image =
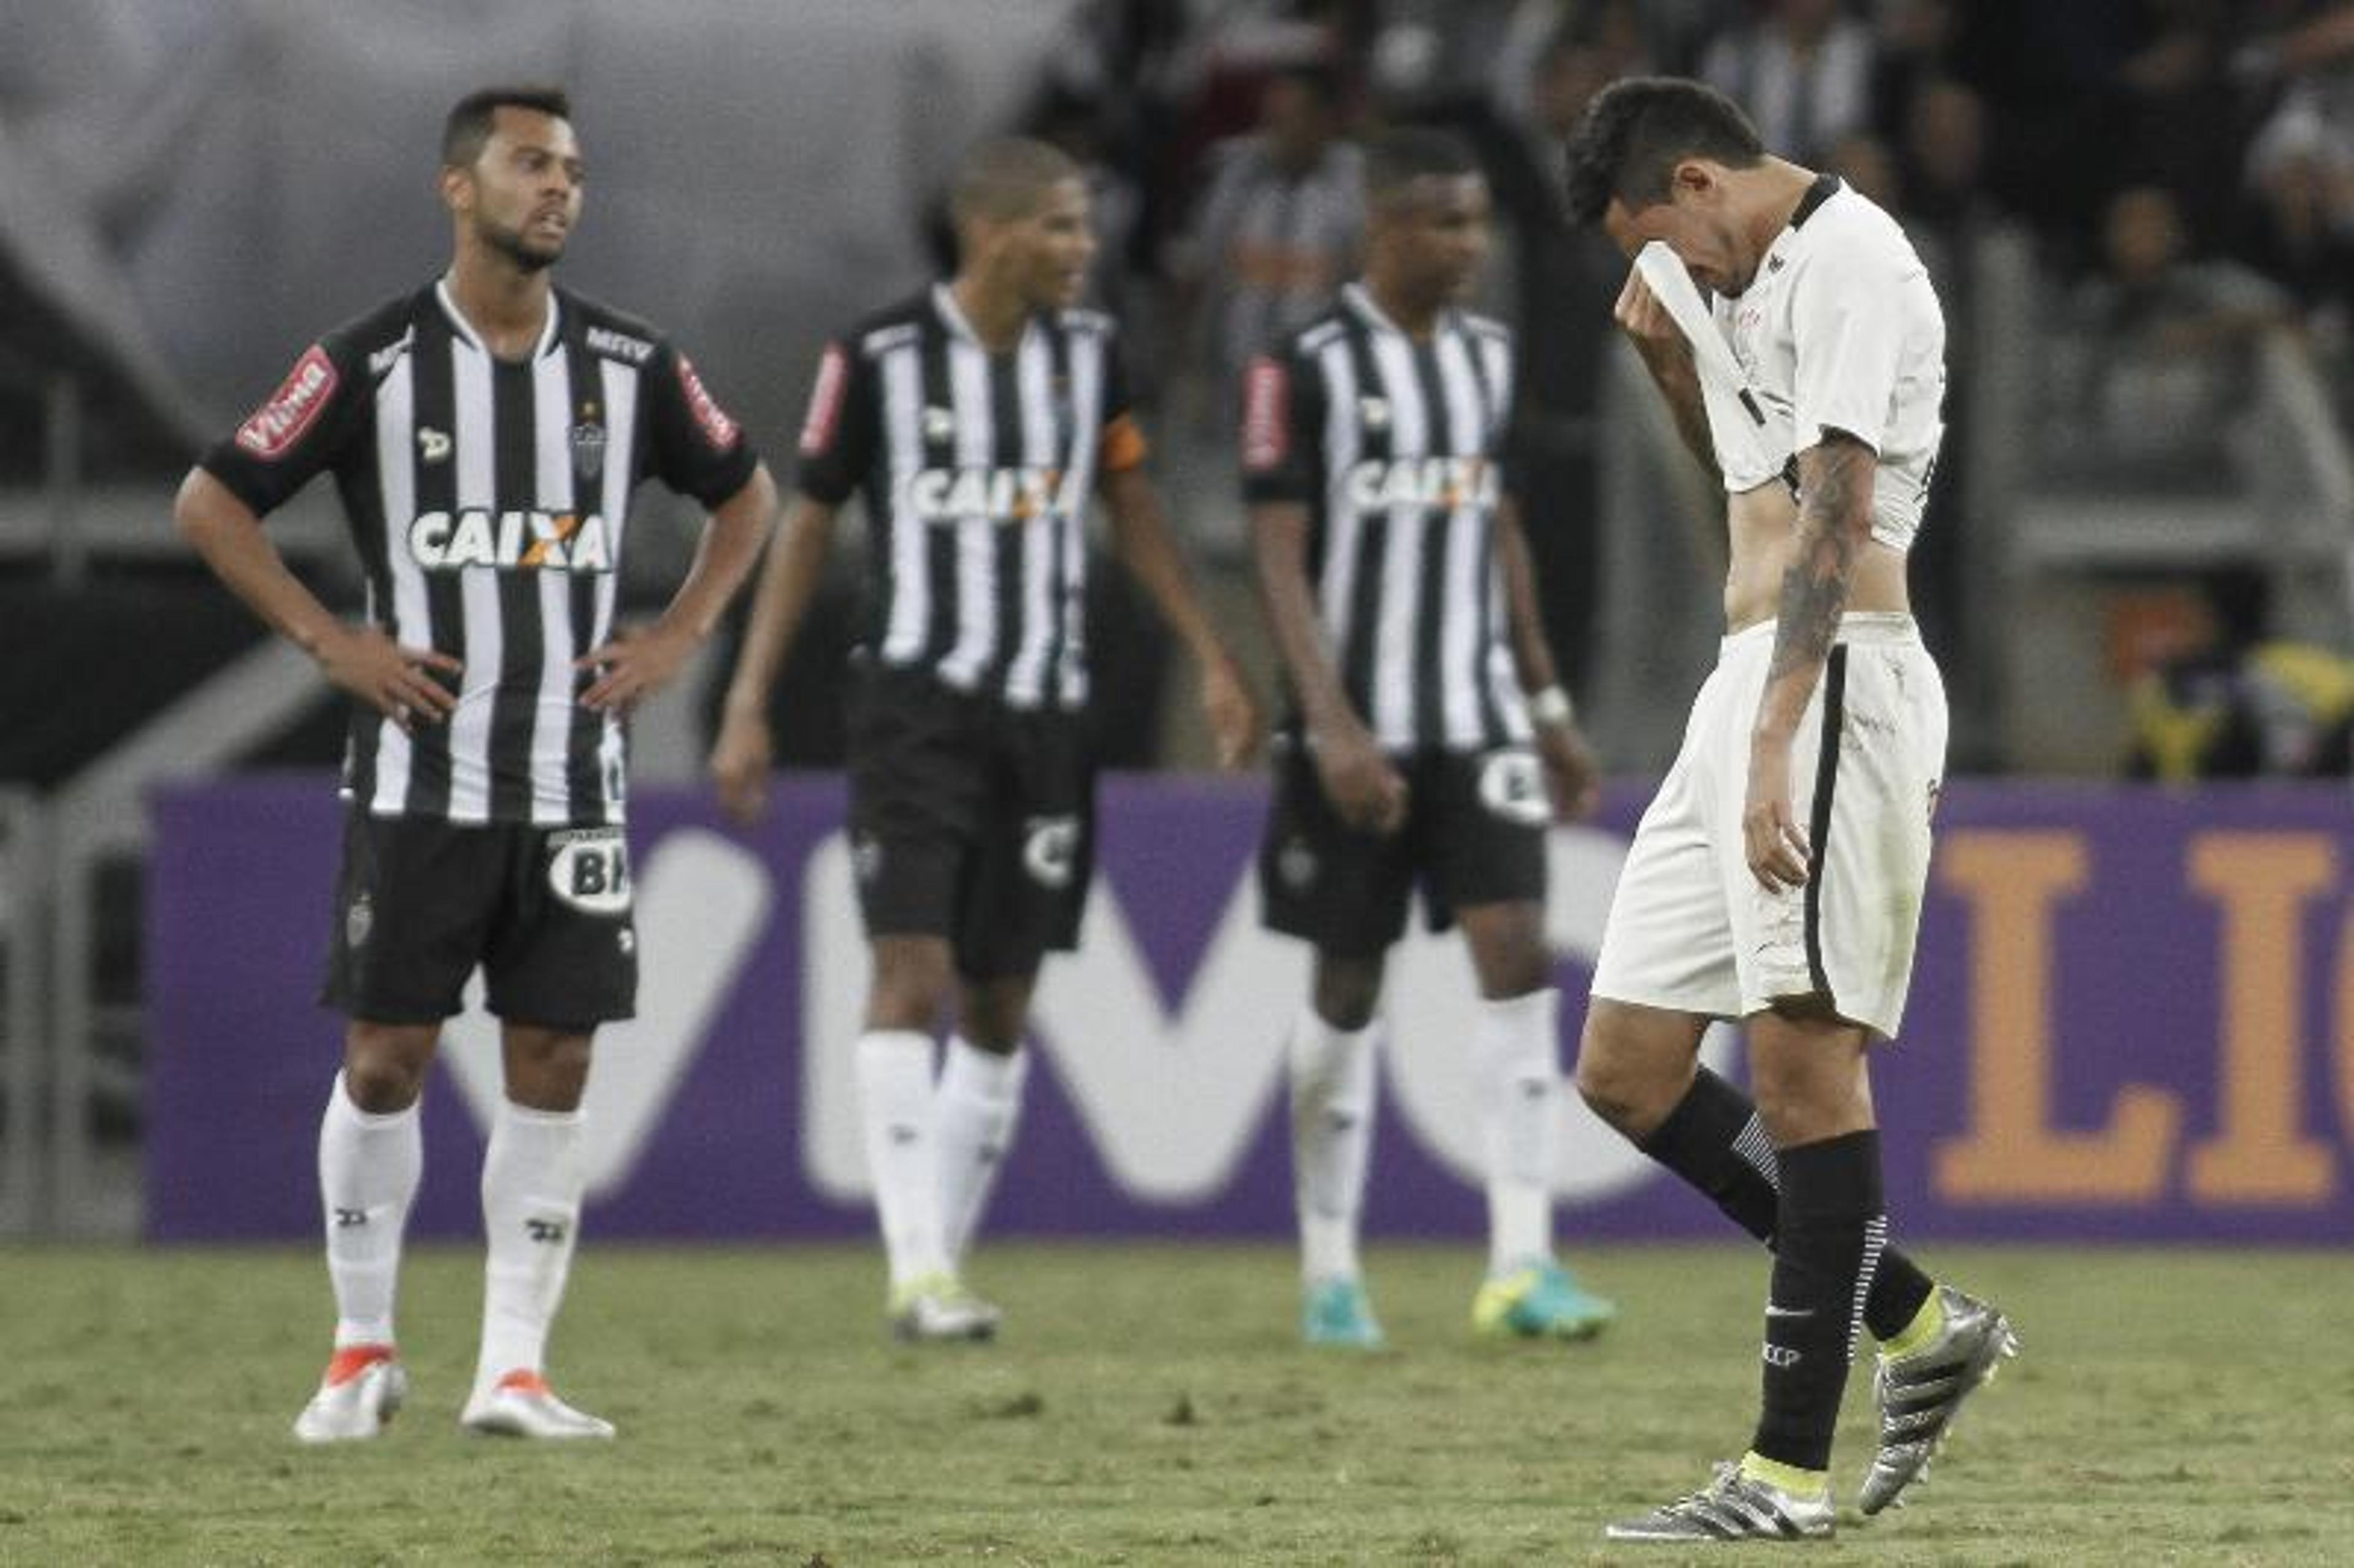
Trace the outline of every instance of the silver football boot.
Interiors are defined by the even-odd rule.
[[[1743,1474],[1736,1464],[1721,1461],[1708,1488],[1636,1518],[1610,1524],[1604,1532],[1609,1540],[1649,1542],[1686,1542],[1738,1540],[1788,1541],[1829,1538],[1834,1533],[1836,1509],[1828,1489],[1820,1498],[1801,1498],[1763,1479]]]
[[[1997,1308],[1946,1286],[1937,1287],[1946,1320],[1936,1337],[1923,1348],[1901,1357],[1881,1357],[1873,1383],[1881,1421],[1879,1447],[1861,1487],[1857,1506],[1864,1515],[1874,1515],[1896,1501],[1906,1487],[1923,1477],[1945,1440],[1966,1397],[1996,1376],[2001,1361],[2018,1354],[2019,1341],[2010,1323]]]

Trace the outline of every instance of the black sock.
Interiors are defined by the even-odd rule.
[[[1783,1150],[1778,1161],[1782,1186],[1764,1347],[1763,1408],[1752,1449],[1765,1458],[1811,1471],[1827,1469],[1838,1413],[1861,1317],[1861,1304],[1880,1257],[1884,1237],[1878,1134],[1868,1129]]]
[[[1728,1217],[1761,1242],[1772,1245],[1778,1202],[1778,1163],[1752,1101],[1741,1091],[1702,1065],[1687,1095],[1640,1146],[1645,1152],[1712,1201]],[[1909,1326],[1934,1288],[1934,1282],[1903,1254],[1892,1247],[1883,1252],[1864,1311],[1865,1325],[1876,1340],[1887,1340]]]

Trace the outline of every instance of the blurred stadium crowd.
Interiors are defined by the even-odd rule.
[[[1948,443],[1914,574],[1915,603],[1956,686],[1961,770],[2216,772],[2337,769],[2354,710],[2354,470],[2344,450],[2354,372],[2354,4],[2331,0],[1078,0],[1069,6],[1003,0],[918,10],[966,45],[992,26],[1031,51],[1006,121],[1077,154],[1096,180],[1103,301],[1122,315],[1173,506],[1237,630],[1256,627],[1232,469],[1235,375],[1257,346],[1309,314],[1353,268],[1363,224],[1355,140],[1381,122],[1439,123],[1464,133],[1489,168],[1499,222],[1487,305],[1521,329],[1519,468],[1554,644],[1576,688],[1604,687],[1632,651],[1607,610],[1650,524],[1611,510],[1608,468],[1631,417],[1610,395],[1619,258],[1562,218],[1559,138],[1603,82],[1635,71],[1697,74],[1744,103],[1772,147],[1840,174],[1901,217],[1937,278],[1952,327]],[[62,681],[90,669],[90,649],[163,620],[183,642],[180,672],[215,667],[260,631],[197,581],[168,590],[161,520],[137,592],[116,564],[98,585],[37,548],[82,483],[174,480],[198,438],[235,410],[173,402],[168,366],[90,331],[106,313],[22,263],[23,238],[48,224],[35,175],[92,187],[91,245],[148,227],[150,246],[214,235],[176,217],[157,225],[159,149],[201,122],[175,99],[243,75],[187,69],[75,131],[70,71],[110,69],[93,37],[148,29],[147,55],[204,63],[234,15],[252,37],[264,6],[197,0],[116,0],[70,25],[34,5],[17,15],[30,48],[0,66],[0,585],[11,620]],[[784,445],[816,339],[841,313],[825,291],[875,271],[871,218],[770,268],[670,307],[693,338],[737,338],[715,351],[773,453]],[[0,739],[0,781],[56,785],[187,679],[154,670]],[[273,365],[313,316],[278,273],[177,350],[180,374],[247,350]],[[793,762],[833,761],[840,732],[828,704],[848,586],[819,616],[782,744]],[[1107,754],[1126,766],[1198,761],[1200,746],[1146,701],[1120,706]],[[1114,606],[1105,655],[1147,694],[1162,683],[1160,647]],[[531,58],[529,26],[461,5],[389,12],[359,30],[428,13],[497,35],[491,57]],[[711,11],[711,38],[677,37],[679,80],[743,50],[751,23]],[[257,758],[328,763],[337,730],[324,703]],[[835,37],[843,7],[818,1],[758,20],[775,42]],[[739,205],[701,238],[740,270],[767,216]],[[591,232],[644,232],[645,197],[601,184]],[[306,172],[270,188],[249,209],[299,233],[277,207],[335,193]],[[1656,737],[1613,734],[1606,690],[1597,715],[1614,764],[1637,770],[1659,761]],[[361,194],[410,189],[410,153],[382,153],[354,177]],[[792,226],[822,236],[840,193],[791,191]],[[621,135],[622,108],[591,86],[584,124]],[[844,165],[843,187],[887,203],[864,154]],[[942,250],[938,213],[884,215]],[[911,189],[953,149],[907,149]],[[2027,257],[2032,287],[2006,292],[2005,254]],[[50,164],[39,166],[21,132],[45,117]],[[1629,692],[1682,662],[1618,674]],[[976,77],[977,48],[934,70]],[[2048,567],[2049,603],[2017,598]],[[2097,696],[2109,722],[2087,726],[2075,709]],[[2285,644],[2301,678],[2275,679]]]

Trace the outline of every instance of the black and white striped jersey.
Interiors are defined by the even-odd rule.
[[[1466,752],[1529,740],[1532,735],[1513,662],[1495,529],[1505,486],[1500,461],[1511,411],[1512,337],[1501,324],[1467,313],[1445,312],[1426,341],[1414,338],[1389,321],[1361,285],[1349,284],[1331,309],[1254,363],[1246,378],[1241,449],[1246,498],[1253,503],[1300,503],[1311,513],[1309,568],[1328,649],[1347,695],[1381,745],[1394,752],[1428,747]]]
[[[990,695],[1016,709],[1080,709],[1088,694],[1084,621],[1087,508],[1102,477],[1142,461],[1145,443],[1131,414],[1111,318],[1086,309],[1033,315],[1013,350],[992,355],[977,337],[946,285],[870,317],[823,352],[801,437],[800,491],[831,506],[862,494],[872,544],[861,640],[867,655],[888,666],[926,670],[950,688]]]
[[[625,793],[624,726],[576,701],[592,678],[573,662],[610,635],[631,491],[649,474],[710,507],[724,502],[750,479],[758,459],[737,424],[705,388],[689,360],[645,323],[557,289],[542,338],[525,361],[501,360],[487,350],[439,281],[332,332],[307,350],[273,397],[200,463],[258,514],[271,512],[321,471],[333,472],[365,573],[367,617],[400,644],[439,650],[462,661],[457,708],[448,720],[408,732],[369,709],[355,707],[345,771],[345,796],[373,813],[473,823],[584,824],[622,821]]]

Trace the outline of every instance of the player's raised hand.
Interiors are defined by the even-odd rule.
[[[1760,885],[1771,893],[1797,888],[1806,885],[1810,852],[1807,835],[1795,820],[1791,801],[1788,743],[1762,736],[1752,745],[1743,821],[1746,862]]]
[[[461,662],[446,652],[396,644],[380,627],[343,625],[320,641],[313,652],[324,678],[390,718],[406,732],[418,723],[441,722],[454,710],[458,697],[449,685],[435,677],[435,671],[454,676],[462,671]]]
[[[750,826],[765,813],[772,757],[772,741],[766,714],[729,705],[724,711],[709,762],[721,805],[729,818],[742,826]]]
[[[658,624],[648,628],[624,627],[610,640],[575,661],[575,668],[594,672],[597,677],[578,700],[592,710],[625,713],[675,678],[695,652],[698,641],[687,630]]]
[[[1310,742],[1321,789],[1338,814],[1353,829],[1386,836],[1404,826],[1409,801],[1408,787],[1402,774],[1361,723],[1352,720],[1310,735]]]
[[[1257,755],[1264,734],[1264,718],[1258,704],[1237,667],[1227,658],[1209,660],[1203,671],[1201,694],[1202,708],[1212,736],[1217,766],[1231,771],[1249,764]]]
[[[1657,364],[1690,358],[1691,346],[1671,314],[1652,291],[1638,270],[1630,270],[1614,308],[1614,320],[1649,363]]]
[[[1536,726],[1537,746],[1548,779],[1555,820],[1564,822],[1579,821],[1591,814],[1598,802],[1600,768],[1588,742],[1573,724]]]

